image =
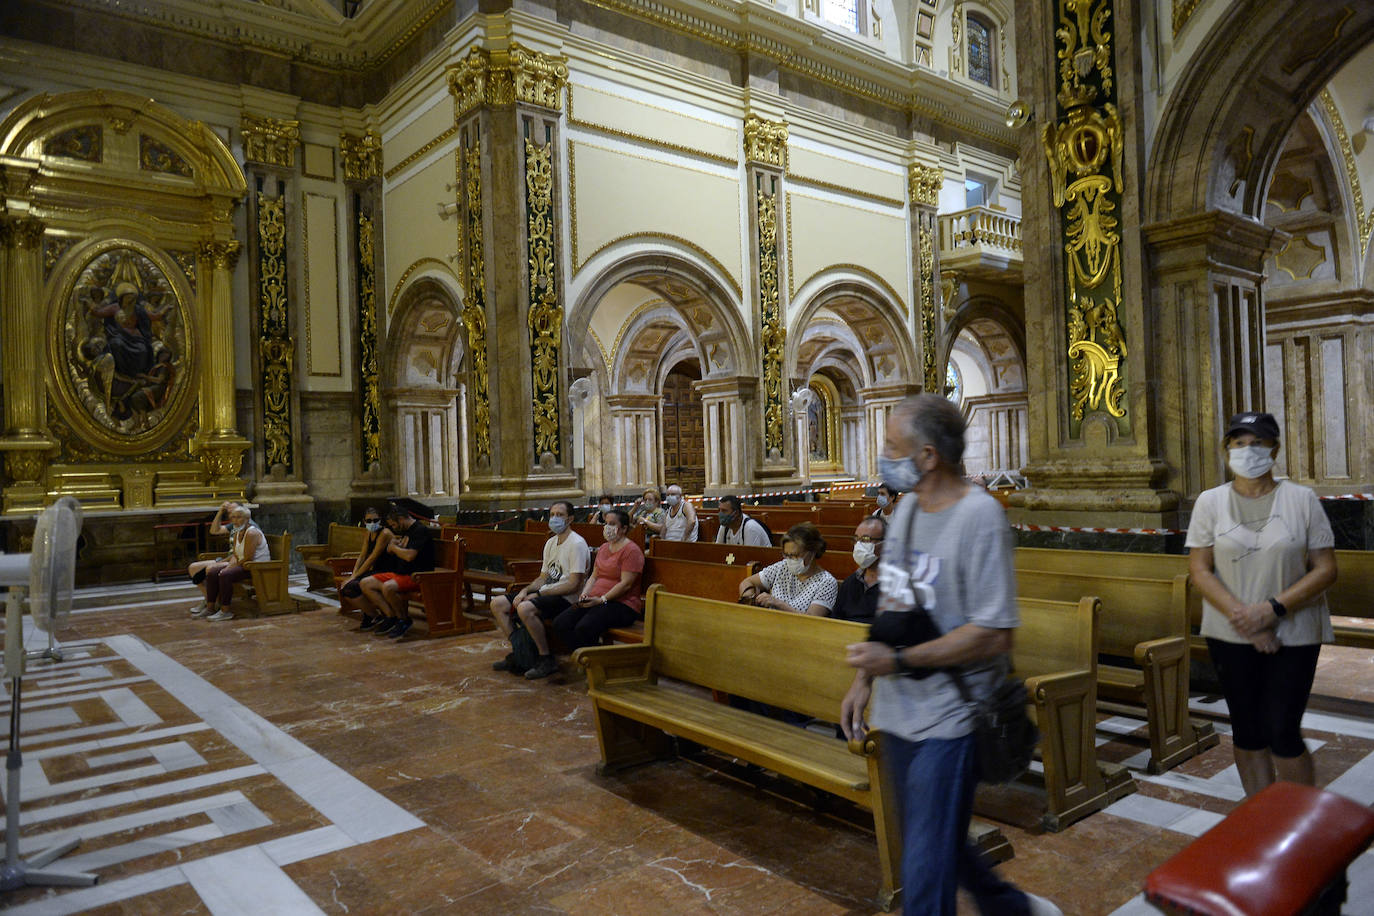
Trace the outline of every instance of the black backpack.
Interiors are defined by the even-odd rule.
[[[764,531],[770,544],[774,543],[773,533],[765,521],[760,518],[750,516],[749,520],[760,526]],[[741,528],[741,536],[743,536],[743,528]]]

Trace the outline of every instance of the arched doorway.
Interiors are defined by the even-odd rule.
[[[704,414],[701,396],[695,385],[700,379],[700,370],[695,361],[688,359],[676,364],[667,374],[662,385],[662,430],[665,483],[680,485],[686,493],[701,493],[705,487],[706,472]]]
[[[389,324],[383,377],[389,382],[383,394],[390,408],[394,482],[397,493],[425,501],[444,503],[455,501],[467,476],[462,445],[466,424],[462,378],[465,350],[460,332],[462,326],[455,295],[445,284],[434,278],[421,278],[404,291]]]
[[[967,423],[964,463],[969,476],[992,476],[1002,473],[1017,474],[1029,461],[1028,433],[1029,429],[1027,377],[1023,326],[1014,311],[996,299],[981,294],[958,305],[947,329],[949,342],[943,363],[945,382],[943,394],[959,405]]]

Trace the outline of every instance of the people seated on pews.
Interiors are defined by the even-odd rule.
[[[1203,596],[1202,631],[1230,712],[1235,760],[1246,795],[1254,795],[1277,779],[1315,786],[1314,763],[1301,735],[1300,723],[1310,694],[1322,642],[1335,640],[1324,591],[1337,579],[1333,529],[1313,490],[1288,481],[1275,481],[1272,470],[1279,446],[1279,425],[1269,413],[1245,412],[1232,417],[1223,441],[1234,480],[1198,495],[1187,534],[1190,576]]]
[[[901,493],[892,489],[887,483],[881,483],[878,488],[876,498],[876,508],[871,515],[875,517],[879,517],[890,523],[900,498]]]
[[[667,487],[664,524],[662,536],[665,540],[696,542],[698,538],[698,524],[695,509],[685,498],[681,486],[674,484]]]
[[[598,500],[597,506],[592,512],[587,520],[589,524],[600,524],[604,525],[606,522],[606,515],[613,507],[614,501],[612,496],[608,495],[601,495]]]
[[[876,614],[880,594],[879,581],[879,568],[884,540],[886,536],[887,522],[880,516],[875,515],[864,519],[856,526],[853,557],[857,567],[855,572],[846,578],[839,586],[835,604],[830,616],[836,618],[871,624]]]
[[[574,506],[569,501],[557,501],[550,507],[549,528],[552,535],[544,545],[542,566],[539,575],[512,598],[502,595],[493,599],[491,604],[494,620],[508,640],[514,628],[512,617],[516,613],[540,652],[537,664],[523,673],[527,679],[538,679],[550,676],[557,671],[557,664],[552,653],[543,621],[554,618],[570,607],[580,594],[586,575],[590,554],[586,541],[570,527]],[[504,659],[493,664],[493,669],[519,673],[512,655],[508,654]]]
[[[828,616],[835,605],[838,584],[832,575],[817,565],[817,561],[827,546],[815,525],[809,522],[802,522],[790,528],[782,540],[783,560],[767,567],[740,582],[740,597],[756,606],[817,616]]]
[[[207,616],[212,613],[209,609],[206,581],[209,570],[227,565],[228,555],[217,559],[199,559],[189,564],[187,574],[203,595],[203,600],[189,610],[190,616],[198,618]],[[226,501],[221,504],[209,524],[209,534],[217,536],[230,535],[231,529],[226,525],[229,513],[238,508],[240,504],[233,501]]]
[[[661,495],[657,489],[648,487],[636,501],[631,510],[631,522],[641,524],[646,528],[646,536],[650,537],[662,535],[665,527],[666,513],[662,505]]]
[[[340,596],[357,600],[361,594],[361,580],[373,572],[388,571],[390,554],[384,550],[393,535],[390,530],[384,526],[381,514],[375,507],[367,507],[363,512],[362,524],[369,534],[357,558],[349,579],[339,586]],[[364,615],[362,629],[370,629],[381,618]]]
[[[594,572],[590,582],[582,589],[576,602],[553,619],[552,627],[570,653],[581,647],[598,645],[602,634],[613,628],[629,626],[642,618],[643,608],[640,579],[645,563],[645,557],[640,547],[627,538],[630,526],[629,513],[621,509],[612,509],[607,512],[603,533],[606,541],[595,551]]]
[[[206,600],[199,612],[193,610],[192,615],[216,622],[232,620],[235,615],[229,610],[235,584],[251,575],[244,564],[248,562],[270,560],[270,552],[264,533],[252,522],[250,511],[242,505],[232,504],[228,512],[230,541],[230,552],[223,560],[214,562],[206,568],[203,583]]]
[[[1007,675],[1015,627],[1019,625],[1009,532],[1003,509],[986,491],[971,486],[956,473],[964,448],[965,422],[957,406],[938,395],[924,394],[903,400],[890,414],[880,468],[885,483],[913,493],[890,526],[892,544],[885,550],[879,615],[912,613],[923,606],[940,636],[911,644],[868,641],[848,646],[848,661],[858,672],[841,708],[843,730],[850,740],[861,740],[867,728],[863,717],[872,697],[872,727],[883,733],[880,746],[897,795],[902,845],[902,895],[906,914],[954,914],[960,884],[972,893],[980,914],[1060,913],[1059,909],[998,878],[967,842],[975,783],[975,709]],[[928,670],[954,667],[960,680]]]
[[[767,547],[772,546],[768,532],[763,525],[743,512],[738,496],[723,496],[718,500],[719,526],[715,542],[722,544]]]
[[[372,617],[372,632],[399,640],[414,626],[408,610],[409,598],[421,588],[413,575],[435,569],[435,531],[422,520],[413,518],[408,511],[398,506],[392,506],[387,510],[385,523],[392,535],[382,549],[382,556],[389,557],[384,571],[376,571],[360,580],[361,595],[359,599],[365,623]]]

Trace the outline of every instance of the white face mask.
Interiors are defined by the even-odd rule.
[[[876,503],[879,508],[886,508],[889,504],[890,501],[888,497],[882,494],[878,494],[876,498]]]
[[[612,508],[612,504],[608,503],[602,503],[599,508],[602,513],[608,512]]]
[[[1232,447],[1229,451],[1229,468],[1239,477],[1253,479],[1261,477],[1273,467],[1275,462],[1271,453],[1272,448],[1261,445]]]
[[[369,532],[376,532],[380,530],[382,526],[380,522],[368,522],[365,526]]]
[[[666,498],[666,504],[670,507],[676,507],[680,501],[681,497],[675,494],[669,493]]]
[[[785,567],[789,573],[795,576],[799,575],[806,570],[807,565],[802,557],[784,557]]]
[[[608,542],[614,541],[618,535],[620,530],[617,525],[603,525],[603,533],[604,539]]]
[[[871,565],[876,559],[876,550],[873,543],[855,542],[852,553],[854,560],[860,570],[865,569]]]

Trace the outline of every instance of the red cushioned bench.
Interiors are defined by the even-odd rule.
[[[1374,810],[1339,795],[1292,783],[1277,782],[1244,802],[1223,820],[1150,874],[1146,880],[1146,898],[1166,912],[1202,916],[1288,916],[1326,914],[1337,916],[1345,897],[1347,866],[1374,841]]]

